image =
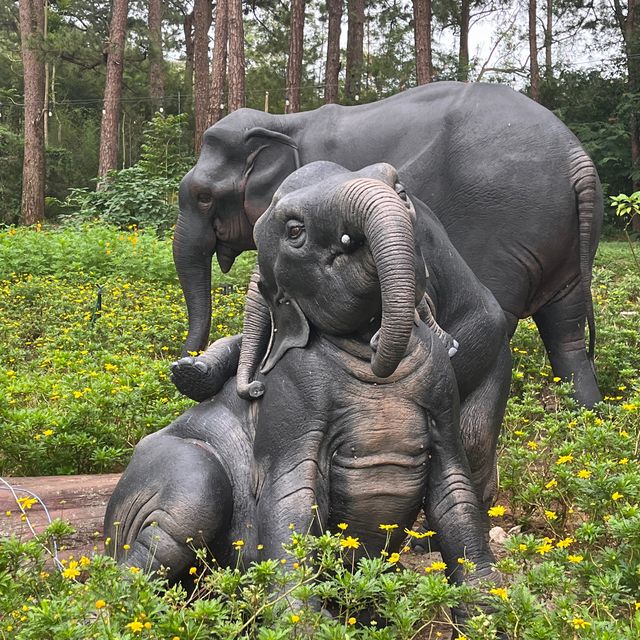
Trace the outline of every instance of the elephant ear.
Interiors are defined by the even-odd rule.
[[[260,282],[258,286],[264,298],[270,301],[272,334],[267,351],[261,367],[261,373],[266,374],[273,368],[290,348],[305,348],[308,342],[310,330],[308,322],[302,310],[296,301],[278,293],[274,302]]]
[[[254,127],[245,133],[245,143],[257,140],[262,143],[248,155],[244,172],[244,210],[251,224],[255,224],[257,220],[268,207],[275,192],[285,178],[299,168],[300,164],[297,144],[293,139],[284,134],[260,127]]]

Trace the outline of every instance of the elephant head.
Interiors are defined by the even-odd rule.
[[[257,118],[253,110],[243,109],[234,113],[231,125],[226,125],[224,120],[205,132],[200,156],[195,166],[183,179],[179,191],[180,212],[176,226],[173,247],[174,261],[186,302],[189,316],[189,330],[182,354],[203,349],[208,341],[211,318],[211,258],[215,252],[221,269],[225,274],[242,251],[254,248],[252,226],[268,206],[278,185],[299,166],[297,146],[291,138],[279,132],[255,125]]]
[[[267,373],[289,348],[306,346],[311,325],[321,333],[370,339],[373,352],[371,367],[374,375],[383,378],[392,374],[405,354],[416,315],[416,304],[424,295],[425,266],[414,238],[415,211],[398,182],[396,170],[388,164],[377,164],[354,173],[327,161],[307,165],[288,178],[276,193],[272,204],[253,229],[258,254],[260,298],[254,283],[248,293],[242,353],[238,369],[238,389],[241,395],[253,395],[248,386],[263,356],[271,324],[271,341],[261,371]]]

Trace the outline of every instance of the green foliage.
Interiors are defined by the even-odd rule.
[[[8,224],[17,223],[19,216],[21,199],[22,165],[23,158],[22,137],[14,132],[7,126],[0,124],[0,224]]]
[[[187,120],[186,114],[166,117],[159,114],[155,116],[145,128],[140,161],[131,167],[111,172],[101,188],[96,191],[85,189],[72,189],[69,197],[61,206],[67,212],[66,219],[73,222],[96,219],[124,229],[135,226],[165,232],[173,226],[178,216],[177,194],[180,180],[195,161],[187,149],[185,127]]]

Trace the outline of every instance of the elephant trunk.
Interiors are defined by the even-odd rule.
[[[351,181],[339,188],[336,194],[336,203],[346,214],[345,221],[363,231],[375,264],[380,285],[382,308],[382,316],[377,349],[372,359],[372,372],[379,377],[388,377],[393,373],[404,356],[411,336],[415,314],[415,256],[413,223],[408,209],[392,188],[380,181],[364,178]]]
[[[181,354],[185,356],[190,352],[199,351],[205,348],[208,342],[211,322],[211,261],[216,245],[215,233],[208,219],[195,211],[188,211],[189,207],[183,209],[181,205],[181,211],[176,224],[173,246],[173,257],[188,311],[188,335]],[[181,191],[187,187],[181,186]]]
[[[264,391],[263,384],[252,379],[258,369],[260,362],[266,353],[271,331],[271,317],[269,308],[258,288],[259,273],[256,269],[250,280],[245,303],[242,347],[238,365],[236,382],[238,394],[242,397],[247,399],[260,397]]]

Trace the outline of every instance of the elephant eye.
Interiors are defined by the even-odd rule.
[[[206,192],[202,192],[197,195],[197,199],[200,204],[204,204],[207,205],[211,204],[212,200],[212,196],[211,194]]]
[[[303,223],[298,220],[290,219],[286,225],[286,234],[288,239],[294,241],[294,246],[300,246],[304,243],[305,233],[305,227]]]

